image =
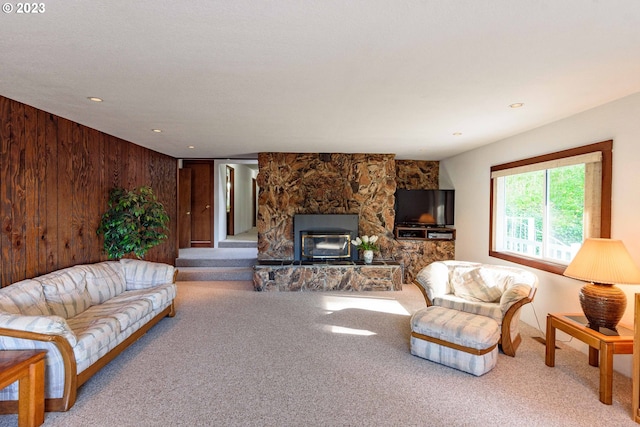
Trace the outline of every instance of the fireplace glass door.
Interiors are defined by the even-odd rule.
[[[302,260],[342,259],[349,259],[351,256],[350,234],[326,234],[305,233],[301,235],[302,243]]]

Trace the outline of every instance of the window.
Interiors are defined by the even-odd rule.
[[[586,237],[610,237],[612,154],[612,140],[491,167],[491,217],[490,256],[560,274],[570,262]]]

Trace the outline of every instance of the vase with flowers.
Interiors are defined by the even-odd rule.
[[[360,237],[356,237],[356,239],[352,240],[352,244],[358,249],[363,251],[363,256],[365,264],[371,264],[373,259],[373,252],[379,250],[379,246],[375,243],[378,241],[378,236],[374,235],[370,236],[365,236]]]

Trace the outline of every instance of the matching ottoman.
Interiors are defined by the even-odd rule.
[[[420,310],[413,315],[411,321],[411,353],[416,356],[454,368],[478,376],[482,375],[493,369],[497,361],[498,351],[497,345],[500,337],[500,327],[496,321],[488,317],[437,306],[431,306]]]

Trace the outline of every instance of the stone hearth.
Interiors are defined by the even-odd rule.
[[[402,264],[392,261],[375,261],[369,266],[360,261],[349,261],[326,263],[307,263],[296,261],[259,261],[254,268],[254,288],[258,291],[300,291],[304,290],[317,291],[389,291],[402,290],[403,274]]]

